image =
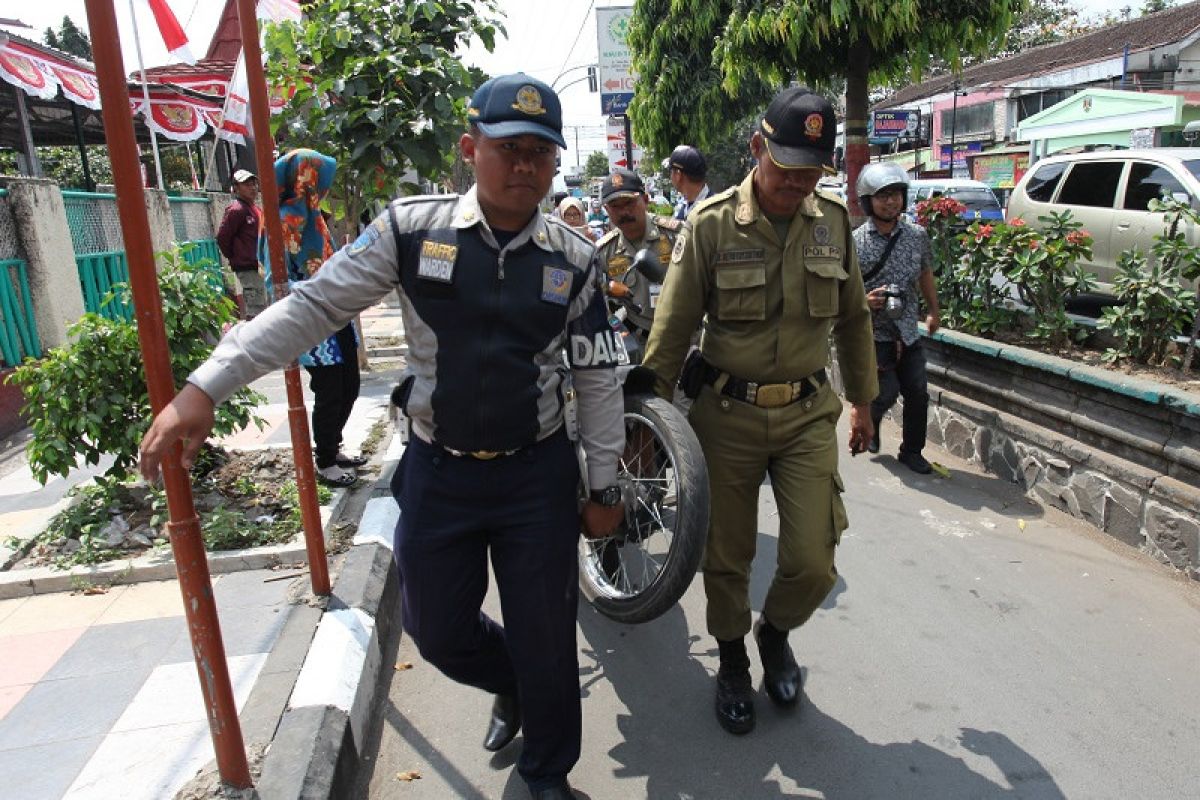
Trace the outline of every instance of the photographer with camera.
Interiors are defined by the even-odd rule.
[[[928,309],[925,321],[930,335],[941,326],[933,273],[930,243],[926,230],[900,216],[907,205],[908,175],[898,164],[874,163],[863,169],[856,183],[860,206],[868,218],[853,234],[872,317],[880,393],[870,406],[875,432],[867,451],[877,453],[880,447],[879,431],[882,417],[901,395],[904,399],[902,442],[897,459],[919,475],[931,473],[931,466],[921,453],[927,440],[928,398],[925,358],[918,327],[918,287]]]

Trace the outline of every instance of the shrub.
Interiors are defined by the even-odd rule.
[[[1136,249],[1123,253],[1118,260],[1119,273],[1114,282],[1116,295],[1122,305],[1105,309],[1098,326],[1112,331],[1119,343],[1105,352],[1105,360],[1113,363],[1125,360],[1157,366],[1178,365],[1181,359],[1175,354],[1174,337],[1184,331],[1197,317],[1197,297],[1182,285],[1183,280],[1196,278],[1200,273],[1200,247],[1191,246],[1179,229],[1184,219],[1192,225],[1200,224],[1200,213],[1172,197],[1150,202],[1150,211],[1166,214],[1166,229],[1156,237],[1149,258]]]
[[[66,476],[80,461],[96,465],[104,455],[112,455],[115,461],[105,474],[119,480],[129,476],[138,458],[138,445],[149,424],[151,413],[135,322],[108,319],[89,313],[70,328],[71,344],[50,351],[44,359],[17,367],[8,379],[21,387],[25,403],[22,411],[30,421],[33,435],[26,451],[33,476],[43,484],[53,475]],[[209,355],[224,326],[236,320],[233,303],[208,278],[204,263],[188,266],[176,250],[159,255],[163,260],[159,281],[172,373],[177,387]],[[214,435],[226,435],[252,422],[262,425],[253,412],[265,399],[254,391],[244,388],[217,409]],[[119,284],[106,302],[116,297],[129,301],[129,286]]]

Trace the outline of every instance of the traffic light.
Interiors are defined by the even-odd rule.
[[[589,92],[595,94],[598,90],[598,77],[596,65],[589,65],[587,68],[587,77]]]

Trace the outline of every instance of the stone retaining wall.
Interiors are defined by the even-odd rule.
[[[930,442],[1024,487],[1031,497],[1068,513],[1182,571],[1194,579],[1200,579],[1200,396],[1059,358],[950,331],[943,331],[926,340],[931,409],[928,434]],[[900,404],[891,413],[899,420]]]

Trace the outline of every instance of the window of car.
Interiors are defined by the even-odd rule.
[[[1164,165],[1147,162],[1136,161],[1131,164],[1123,205],[1126,210],[1148,211],[1150,201],[1173,195],[1178,192],[1188,193],[1181,181]]]
[[[1182,162],[1185,168],[1196,178],[1200,179],[1200,160],[1186,160]]]
[[[1068,164],[1064,162],[1039,165],[1036,169],[1026,185],[1026,194],[1032,200],[1039,202],[1050,202],[1061,177],[1065,171]]]
[[[1086,161],[1075,163],[1067,175],[1057,200],[1061,204],[1108,208],[1115,208],[1116,192],[1120,177],[1125,165],[1123,161]]]
[[[981,188],[952,188],[947,189],[947,195],[966,206],[968,210],[980,211],[985,210],[994,210],[999,208],[999,204],[991,191]]]

